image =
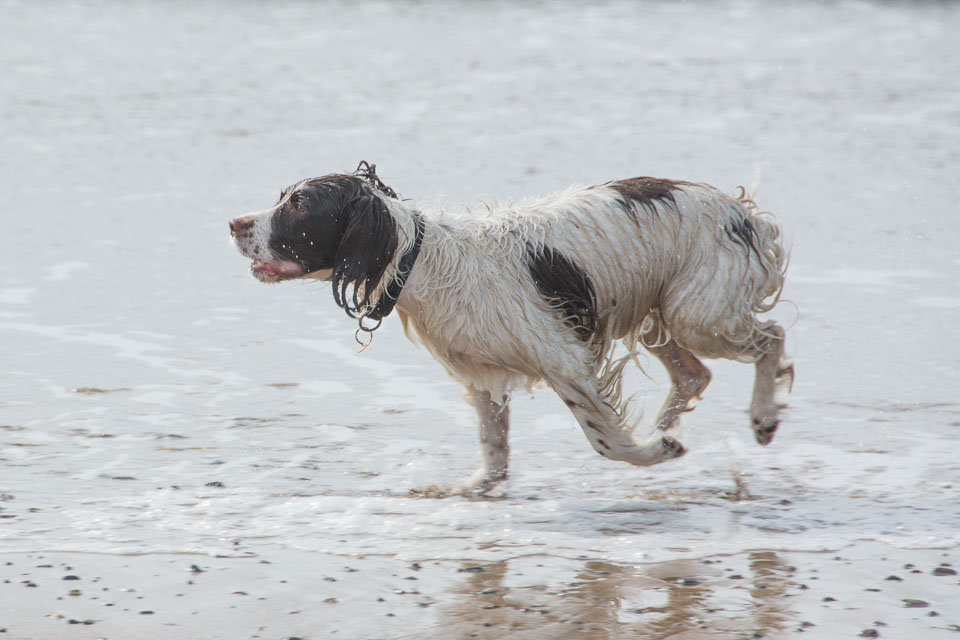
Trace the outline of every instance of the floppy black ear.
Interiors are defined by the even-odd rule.
[[[381,199],[367,188],[363,188],[345,204],[341,212],[344,228],[336,255],[332,281],[332,288],[335,302],[352,317],[357,317],[363,313],[365,307],[373,307],[377,301],[372,298],[372,294],[382,280],[385,271],[396,253],[398,242],[398,236],[395,223]]]

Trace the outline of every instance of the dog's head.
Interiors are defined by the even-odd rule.
[[[262,282],[275,282],[304,277],[313,277],[332,281],[334,297],[338,305],[354,316],[371,303],[371,296],[380,283],[397,250],[398,239],[397,226],[388,208],[388,202],[396,198],[395,192],[381,183],[371,169],[368,173],[336,174],[304,180],[284,190],[276,204],[268,209],[236,218],[229,223],[232,238],[240,253],[252,260],[251,273]]]

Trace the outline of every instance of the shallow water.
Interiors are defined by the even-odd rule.
[[[960,24],[960,5],[835,3],[825,6],[754,3],[515,5],[240,3],[55,5],[9,2],[0,5],[0,198],[3,220],[0,245],[0,553],[182,554],[260,558],[283,552],[321,566],[332,558],[391,557],[402,563],[453,562],[515,567],[541,557],[540,582],[569,585],[579,570],[610,587],[641,566],[736,554],[823,551],[957,549],[960,544],[960,340],[960,232],[960,64],[951,35]],[[798,373],[790,408],[771,447],[757,447],[747,426],[751,368],[717,361],[706,398],[684,422],[685,459],[644,470],[610,462],[593,454],[568,411],[546,390],[514,398],[511,479],[490,501],[416,499],[409,490],[466,477],[477,463],[474,416],[437,363],[405,341],[397,321],[387,321],[365,353],[356,354],[353,323],[332,303],[328,286],[314,282],[259,286],[227,240],[226,220],[272,203],[278,189],[303,176],[351,170],[361,158],[377,163],[384,179],[406,197],[457,204],[485,196],[517,197],[637,174],[704,180],[726,189],[758,181],[760,207],[778,212],[794,244],[784,303],[773,314],[787,326]],[[469,573],[441,584],[425,624],[440,634],[471,579]],[[658,362],[628,378],[642,408],[652,416],[667,388]],[[401,632],[371,623],[364,632],[398,638]]]

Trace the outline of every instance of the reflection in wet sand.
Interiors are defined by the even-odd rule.
[[[753,578],[753,586],[750,591],[753,600],[758,603],[756,614],[757,627],[762,630],[780,629],[788,613],[783,606],[783,600],[789,580],[793,574],[794,568],[787,565],[773,552],[764,551],[749,553],[749,563]]]
[[[435,638],[543,638],[608,640],[626,638],[662,639],[731,638],[771,638],[788,628],[792,615],[783,603],[789,589],[798,585],[793,581],[793,570],[772,551],[748,553],[744,568],[719,566],[745,561],[743,557],[695,561],[683,560],[635,566],[593,560],[576,562],[557,558],[521,558],[490,564],[461,567],[464,579],[453,595],[454,600],[440,610]],[[555,577],[566,574],[571,577],[557,584]],[[538,576],[551,576],[550,584],[537,580]],[[557,563],[564,565],[564,571],[557,571]]]

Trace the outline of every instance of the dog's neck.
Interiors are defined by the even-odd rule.
[[[423,260],[423,251],[430,252],[429,247],[424,247],[423,239],[426,231],[426,226],[429,216],[425,217],[419,210],[409,208],[403,213],[414,221],[415,237],[415,243],[398,262],[398,279],[402,270],[404,274],[402,284],[393,303],[401,316],[418,316],[420,307],[420,301],[417,294],[419,288],[418,283],[424,275],[424,268],[418,268],[418,263]],[[409,266],[405,271],[403,267],[405,262],[409,262]]]
[[[386,286],[375,307],[366,315],[374,320],[378,320],[390,314],[401,298],[405,284],[410,276],[420,252],[424,233],[424,222],[420,214],[415,211],[410,215],[413,219],[415,237],[412,245],[398,260],[396,273],[391,281]]]

